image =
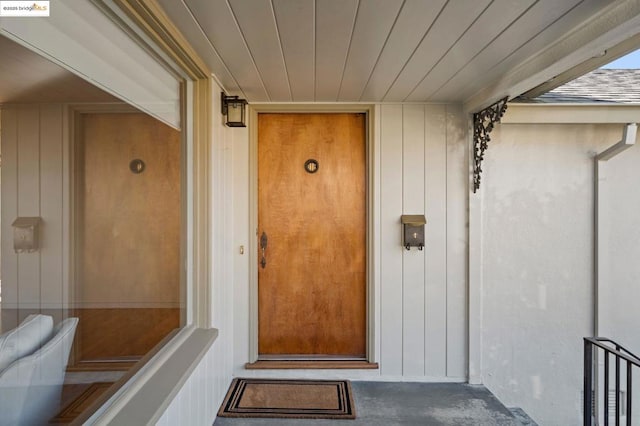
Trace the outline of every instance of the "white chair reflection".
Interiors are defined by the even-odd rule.
[[[68,318],[55,327],[51,338],[38,350],[29,355],[16,360],[4,370],[0,372],[0,426],[29,425],[47,424],[50,418],[55,415],[59,407],[63,382],[71,348],[78,322],[78,318]]]

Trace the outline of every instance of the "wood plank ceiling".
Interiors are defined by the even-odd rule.
[[[251,102],[309,102],[334,101],[399,102],[406,101],[463,102],[506,72],[521,64],[610,4],[613,0],[204,0],[158,0],[162,6],[210,67],[227,91],[245,97]]]

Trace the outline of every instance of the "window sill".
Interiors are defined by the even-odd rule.
[[[153,424],[159,419],[216,339],[218,335],[218,329],[205,329],[188,326],[176,332],[170,340],[155,353],[149,355],[149,360],[143,364],[144,358],[141,363],[142,367],[130,376],[122,379],[127,382],[112,393],[103,395],[93,406],[102,405],[92,415],[80,416],[71,424],[107,424],[114,425]]]

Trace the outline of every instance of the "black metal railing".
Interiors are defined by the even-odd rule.
[[[591,338],[585,337],[584,342],[584,406],[583,417],[585,426],[594,426],[594,418],[599,400],[595,387],[594,378],[598,377],[597,358],[596,354],[602,351],[604,358],[604,364],[602,394],[604,399],[603,408],[603,420],[605,426],[609,426],[610,414],[615,415],[615,426],[620,426],[622,414],[621,407],[621,363],[626,362],[625,375],[626,379],[625,411],[626,425],[630,426],[632,419],[632,379],[633,367],[640,367],[640,359],[621,345],[611,339],[595,337]],[[615,397],[612,408],[609,397],[610,387],[610,370],[612,357],[614,358],[615,370]],[[610,413],[611,408],[615,411]]]

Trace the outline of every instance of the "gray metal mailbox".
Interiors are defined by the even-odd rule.
[[[403,235],[402,244],[408,251],[412,247],[418,247],[419,250],[423,250],[425,243],[425,229],[426,219],[424,215],[401,215],[401,221],[403,228]]]

